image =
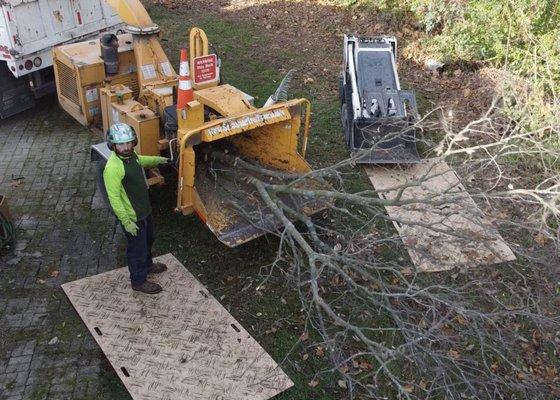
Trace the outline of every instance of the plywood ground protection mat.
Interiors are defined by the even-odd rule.
[[[470,267],[482,264],[490,264],[517,259],[497,230],[478,207],[453,170],[446,162],[438,159],[426,159],[420,163],[407,167],[390,168],[379,166],[365,168],[367,174],[374,187],[384,199],[393,199],[397,196],[399,187],[407,186],[402,193],[401,200],[419,200],[412,203],[386,207],[387,212],[404,243],[413,262],[418,269],[426,272],[447,270],[457,267]]]
[[[134,400],[237,400],[268,399],[292,386],[292,382],[276,363],[252,337],[188,271],[174,256],[168,254],[154,259],[167,265],[169,270],[161,274],[150,275],[150,280],[159,283],[164,289],[159,295],[148,295],[131,290],[128,268],[122,268],[62,285],[63,289],[131,395]]]

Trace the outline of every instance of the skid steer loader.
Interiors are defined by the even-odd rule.
[[[195,213],[224,244],[234,247],[275,229],[281,224],[269,205],[262,200],[250,180],[260,179],[279,184],[307,173],[312,169],[304,159],[310,127],[310,103],[304,99],[279,101],[286,88],[280,88],[262,108],[255,108],[252,97],[228,84],[221,84],[218,56],[209,53],[208,39],[202,30],[194,28],[190,31],[189,42],[190,59],[181,63],[179,77],[175,72],[159,42],[160,30],[152,21],[139,0],[107,0],[127,25],[123,36],[104,38],[105,47],[97,40],[57,47],[53,53],[59,104],[83,125],[97,126],[105,131],[115,122],[125,122],[135,129],[138,139],[136,150],[139,154],[158,155],[162,152],[172,158],[178,177],[176,210],[184,215]],[[285,196],[283,202],[296,212],[311,215],[326,206],[316,200],[295,196]],[[92,158],[105,159],[111,154],[104,142],[92,147]],[[298,179],[298,185],[318,187],[321,183],[312,179]],[[147,183],[161,182],[162,176],[153,171]]]
[[[356,162],[360,164],[398,164],[415,163],[420,161],[416,146],[416,139],[413,124],[417,109],[416,100],[413,91],[401,89],[396,67],[397,43],[396,38],[388,36],[364,37],[344,35],[344,64],[339,83],[339,98],[341,105],[341,117],[346,143],[353,154],[357,156]]]

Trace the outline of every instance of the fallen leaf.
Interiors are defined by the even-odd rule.
[[[557,367],[546,367],[546,375],[549,379],[553,379],[557,376],[558,372],[556,368]]]
[[[42,284],[44,284],[46,281],[42,279],[38,279],[37,282],[37,283]]]
[[[346,389],[347,387],[346,381],[342,380],[338,380],[338,382],[337,383],[340,388],[342,388]]]
[[[404,239],[404,244],[407,246],[414,246],[418,243],[418,239],[415,237],[406,237],[408,238]]]
[[[49,277],[54,278],[56,278],[59,274],[59,270],[51,270],[49,273]]]
[[[540,344],[542,337],[540,332],[536,330],[534,330],[532,334],[532,340],[533,344],[537,346],[540,345]]]
[[[412,393],[414,390],[414,386],[411,384],[407,384],[403,386],[404,391],[408,393]]]
[[[309,335],[308,331],[304,331],[300,336],[299,339],[300,341],[304,341],[308,340],[309,336]]]
[[[534,238],[535,242],[541,247],[545,246],[546,242],[547,242],[547,238],[542,233],[538,233]]]
[[[336,275],[332,277],[330,281],[331,285],[336,286],[338,286],[340,282],[340,278],[339,275]]]
[[[527,343],[521,343],[521,347],[523,350],[527,350],[531,348],[531,345]]]
[[[302,357],[302,358],[304,361],[308,359],[309,358],[309,354],[305,353]]]
[[[308,383],[308,386],[312,387],[316,387],[319,383],[319,381],[315,379],[313,380]]]
[[[456,320],[459,324],[464,326],[464,324],[465,326],[467,321],[460,315],[459,314],[456,318]]]
[[[54,345],[58,343],[59,341],[58,336],[57,338],[56,336],[52,338],[48,343],[48,345]]]
[[[414,274],[413,270],[411,269],[413,268],[407,267],[403,269],[402,268],[401,274],[402,272],[403,276],[410,276]]]
[[[459,358],[460,356],[460,354],[455,350],[452,349],[447,352],[448,356],[455,360]]]
[[[319,357],[323,357],[325,354],[324,348],[321,346],[317,346],[315,350],[316,355]]]
[[[365,370],[370,370],[373,368],[373,364],[372,364],[366,360],[360,360],[358,364],[360,369]]]

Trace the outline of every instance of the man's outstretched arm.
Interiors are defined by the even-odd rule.
[[[165,157],[155,156],[150,156],[138,155],[138,158],[141,165],[146,168],[152,168],[169,162],[169,159]]]

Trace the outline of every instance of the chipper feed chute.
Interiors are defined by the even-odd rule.
[[[196,101],[189,104],[185,113],[178,109],[179,172],[178,209],[185,214],[195,212],[222,242],[231,247],[244,243],[279,227],[281,222],[270,205],[258,191],[252,180],[279,185],[291,183],[292,187],[313,188],[322,187],[320,182],[312,178],[300,178],[312,170],[304,158],[309,126],[310,106],[307,100],[293,100],[257,110],[235,89],[227,84],[195,92]],[[323,209],[326,205],[318,200],[291,195],[280,195],[280,199],[290,208],[296,212],[310,215]],[[211,109],[226,118],[220,118],[193,129],[187,129],[188,114],[195,115],[198,104],[206,104],[206,109]]]
[[[420,160],[416,147],[416,140],[414,126],[414,115],[418,112],[414,92],[407,90],[401,90],[396,68],[396,39],[392,37],[383,37],[361,38],[346,35],[344,42],[344,70],[340,81],[339,96],[341,103],[341,116],[347,145],[354,154],[360,154],[357,163],[366,164],[390,164],[415,163]]]

